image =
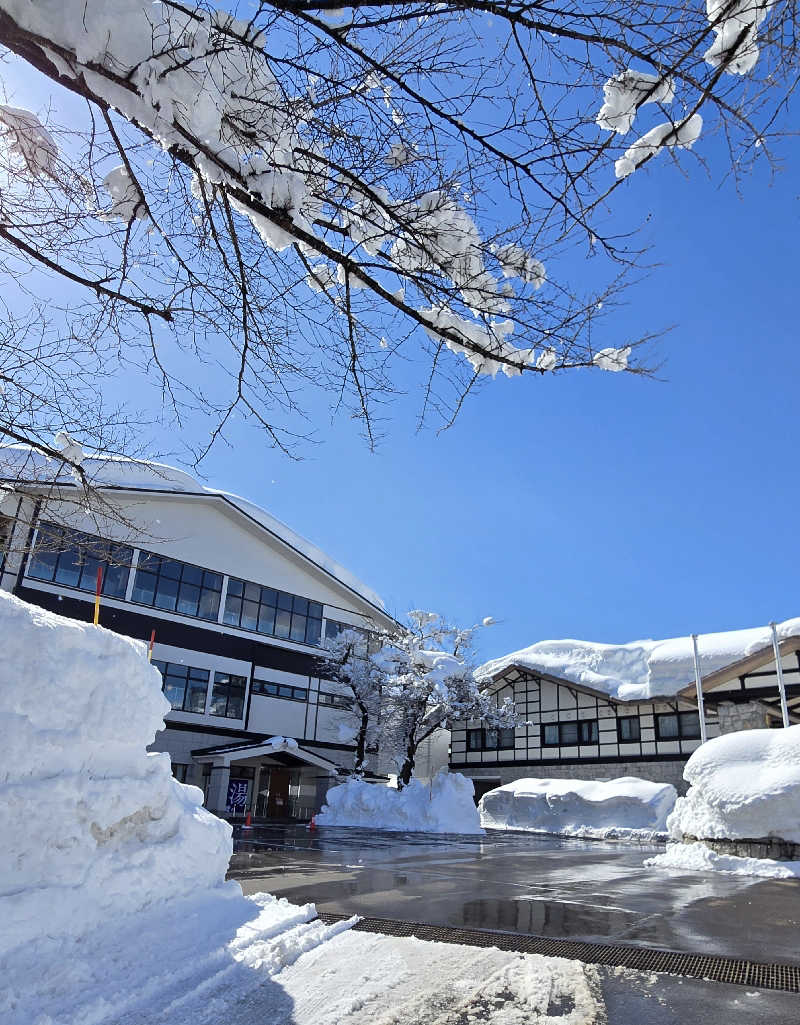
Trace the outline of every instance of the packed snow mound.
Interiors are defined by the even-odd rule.
[[[162,695],[160,674],[147,662],[145,645],[103,629],[69,620],[27,604],[0,591],[0,633],[3,638],[0,703],[3,736],[0,757],[0,956],[46,933],[50,937],[81,937],[112,918],[116,920],[179,898],[206,892],[240,892],[237,885],[224,882],[232,847],[230,826],[202,809],[202,791],[174,780],[168,754],[148,754],[145,749],[162,726],[169,704]]]
[[[409,785],[400,791],[388,786],[352,780],[328,790],[325,805],[315,819],[318,826],[356,827],[391,831],[466,834],[483,834],[475,802],[473,781],[461,775],[442,771],[428,785],[413,779]]]
[[[695,682],[691,636],[665,640],[645,640],[619,644],[608,644],[566,639],[543,641],[488,662],[476,669],[478,681],[495,678],[511,666],[555,676],[623,700],[639,701],[661,696],[672,696]],[[771,627],[765,626],[741,630],[706,634],[698,636],[698,648],[701,673],[704,677],[763,649],[772,649]],[[794,618],[777,625],[778,640],[800,635],[800,618]]]
[[[645,866],[691,873],[712,871],[730,875],[780,879],[800,878],[800,861],[781,861],[721,854],[698,842],[699,843],[669,843],[665,852],[643,862]]]
[[[783,729],[750,730],[728,734],[710,740],[695,751],[685,766],[684,777],[690,785],[687,795],[678,801],[667,823],[671,837],[679,840],[685,835],[704,839],[756,839],[773,836],[800,845],[800,724]]]
[[[483,794],[478,807],[482,826],[489,829],[511,829],[601,839],[655,840],[666,834],[668,816],[675,804],[677,793],[671,784],[657,783],[634,777],[625,777],[606,781],[592,781],[530,778],[515,781]]]

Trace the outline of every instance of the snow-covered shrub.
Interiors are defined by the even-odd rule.
[[[462,775],[439,772],[429,785],[413,779],[409,785],[398,791],[392,787],[352,780],[329,790],[325,805],[316,817],[316,823],[321,826],[343,826],[392,831],[467,834],[483,833],[473,798],[474,788],[472,781]]]
[[[676,790],[671,784],[657,783],[633,777],[626,777],[605,781],[591,781],[556,779],[520,779],[485,793],[479,804],[481,824],[489,829],[510,829],[607,839],[626,839],[649,840],[665,833],[667,818],[676,801]]]
[[[678,840],[685,836],[714,839],[752,839],[776,837],[800,845],[800,724],[779,730],[750,730],[728,734],[708,741],[693,753],[684,770],[684,778],[691,784],[686,796],[679,799],[667,822],[671,838]]]

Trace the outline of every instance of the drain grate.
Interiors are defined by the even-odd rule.
[[[672,974],[718,982],[742,985],[757,989],[771,989],[800,993],[800,966],[763,963],[712,955],[699,955],[653,948],[595,943],[583,941],[483,930],[476,930],[374,918],[362,918],[354,928],[359,931],[478,947],[491,947],[523,953],[533,953],[641,971]],[[329,924],[346,919],[346,915],[320,913],[319,918]]]

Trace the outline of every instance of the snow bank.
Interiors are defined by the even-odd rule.
[[[686,835],[702,838],[752,839],[778,837],[789,842],[800,844],[800,724],[783,729],[750,730],[729,734],[710,740],[693,753],[684,770],[684,777],[690,785],[687,795],[678,801],[668,823],[671,836],[677,840]]]
[[[694,667],[691,636],[664,640],[644,640],[621,644],[606,644],[575,640],[546,640],[488,662],[475,670],[478,680],[492,679],[512,665],[534,672],[541,672],[585,686],[622,700],[640,701],[660,696],[672,696],[694,683]],[[698,639],[699,660],[703,677],[772,645],[771,629],[765,626],[748,629],[700,635]],[[777,629],[779,639],[800,635],[800,617],[780,623]]]
[[[230,826],[203,810],[201,790],[179,784],[172,776],[169,755],[145,753],[170,706],[161,693],[160,674],[147,662],[144,644],[33,607],[0,591],[0,632],[3,638],[0,703],[3,738],[0,755],[0,956],[41,936],[81,937],[105,920],[127,916],[182,897],[209,890],[230,890],[224,879],[232,848]]]
[[[782,878],[800,874],[800,862],[786,862],[719,854],[700,843],[680,843],[684,836],[703,839],[755,840],[772,837],[800,845],[800,725],[777,730],[750,730],[729,734],[710,740],[693,753],[684,770],[684,778],[691,784],[686,796],[678,800],[667,824],[671,838],[678,842],[670,845],[665,853],[646,863],[656,867],[698,870],[714,870],[738,874]]]
[[[318,826],[341,826],[396,831],[465,834],[483,834],[473,797],[474,786],[471,780],[459,774],[440,772],[429,785],[414,779],[401,791],[385,786],[353,780],[328,790],[327,803],[315,819]]]
[[[688,872],[698,872],[713,871],[731,875],[781,879],[795,878],[800,877],[800,861],[780,861],[719,854],[701,843],[670,843],[664,853],[644,861],[645,866]]]
[[[607,781],[591,781],[552,779],[520,779],[484,794],[479,804],[481,825],[490,829],[512,829],[600,839],[630,839],[644,841],[657,840],[665,834],[667,818],[676,801],[676,789],[670,784],[661,784],[633,777],[625,777]]]

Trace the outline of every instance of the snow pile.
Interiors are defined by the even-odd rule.
[[[644,841],[656,840],[665,834],[668,816],[677,800],[673,785],[657,783],[633,777],[624,777],[606,781],[591,781],[552,779],[520,779],[488,792],[479,801],[480,824],[489,829],[513,829],[599,839],[628,839]]]
[[[640,701],[662,696],[673,696],[686,687],[694,684],[694,666],[691,636],[658,641],[645,640],[616,645],[566,639],[542,641],[484,664],[475,671],[479,681],[497,678],[511,665],[535,673],[540,672],[584,686],[621,700]],[[697,640],[701,673],[704,677],[764,649],[772,650],[771,628],[765,627],[701,635]],[[777,631],[779,640],[800,635],[800,617],[778,624]]]
[[[669,122],[659,124],[633,143],[615,163],[615,173],[618,180],[624,178],[632,173],[647,160],[656,155],[665,147],[690,149],[699,137],[702,129],[702,116],[696,113],[677,123]]]
[[[750,730],[729,734],[710,740],[693,753],[684,770],[684,778],[691,784],[687,795],[679,799],[667,822],[671,838],[679,842],[685,837],[704,839],[759,839],[772,837],[800,845],[800,724],[779,730]],[[751,875],[787,876],[800,874],[800,862],[781,862],[716,854],[704,845],[678,842],[670,846],[665,854],[648,862],[659,867],[688,868],[712,868],[722,871]]]
[[[326,799],[327,803],[315,819],[317,826],[357,827],[392,831],[467,834],[482,833],[478,812],[473,800],[474,786],[471,780],[459,774],[439,772],[429,785],[413,779],[401,792],[390,787],[353,780],[330,789]]]
[[[173,779],[168,755],[145,753],[169,708],[157,669],[147,663],[144,644],[37,609],[0,591],[3,650],[0,717],[5,735],[0,750],[0,955],[36,940],[45,930],[49,937],[83,937],[106,920],[122,918],[179,898],[229,888],[224,879],[231,852],[231,828],[201,808],[202,793]]]

